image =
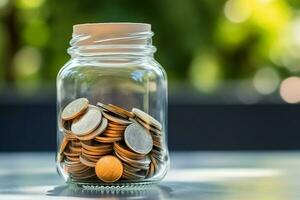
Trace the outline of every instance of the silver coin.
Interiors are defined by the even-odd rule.
[[[145,128],[140,125],[136,123],[131,123],[133,124],[128,125],[126,129],[125,130],[124,139],[127,146],[133,151],[140,154],[147,154],[152,150],[153,144],[152,138],[150,134]]]
[[[98,127],[102,120],[102,115],[101,110],[96,107],[90,106],[85,114],[79,118],[76,118],[73,122],[71,126],[71,130],[75,135],[80,136],[86,135],[92,132]]]

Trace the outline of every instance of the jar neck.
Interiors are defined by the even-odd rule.
[[[70,47],[68,48],[68,52],[72,58],[81,57],[114,57],[119,56],[142,57],[152,57],[156,49],[152,44],[152,40],[153,32],[149,31],[144,32],[133,32],[129,33],[101,35],[89,34],[74,34],[70,42]]]

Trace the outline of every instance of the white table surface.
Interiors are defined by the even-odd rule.
[[[296,152],[251,152],[245,153],[223,152],[181,152],[171,154],[171,169],[165,179],[158,185],[146,190],[103,192],[71,191],[64,183],[56,172],[53,153],[4,153],[0,154],[0,200],[27,200],[58,199],[62,200],[67,199],[182,199],[186,200],[190,199],[221,200],[256,200],[260,199],[265,200],[276,200],[280,199],[289,200],[300,200],[300,153]]]

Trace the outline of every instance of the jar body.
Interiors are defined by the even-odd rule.
[[[58,121],[57,136],[58,140],[57,163],[57,169],[61,176],[69,183],[79,185],[105,186],[124,185],[140,185],[159,182],[165,175],[169,166],[169,158],[166,140],[167,128],[167,81],[166,74],[162,67],[151,57],[134,57],[120,55],[120,56],[80,57],[73,58],[61,69],[57,77],[57,111]],[[107,128],[112,127],[111,131],[102,131],[88,138],[80,137],[72,132],[72,126],[86,111],[83,112],[74,119],[66,120],[62,119],[62,112],[69,103],[79,98],[86,98],[89,102],[89,106],[96,106],[100,104],[99,108],[102,113],[102,124],[105,117],[108,123]],[[152,142],[151,147],[151,151],[146,153],[137,153],[129,143],[124,136],[128,126],[133,123],[141,126],[151,137]],[[116,181],[107,182],[102,180],[97,173],[96,165],[99,160],[107,155],[111,155],[121,161],[123,173],[121,177]],[[103,106],[115,105],[130,112],[133,115],[122,120],[129,122],[117,128],[118,123],[118,119],[122,119],[117,113],[111,112],[111,109]],[[138,109],[149,115],[160,123],[161,127],[155,127],[151,123],[147,123],[147,116],[138,116],[131,112],[133,108]],[[136,145],[146,146],[150,144],[143,144],[143,138]],[[116,131],[118,135],[116,139],[110,139]],[[102,147],[108,150],[96,151]],[[98,138],[106,139],[103,141]]]

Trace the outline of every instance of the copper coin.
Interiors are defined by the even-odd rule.
[[[88,107],[89,103],[88,99],[84,98],[81,98],[77,99],[68,104],[63,110],[61,116],[62,119],[65,120],[70,120],[75,118],[84,112]]]
[[[122,137],[104,137],[98,136],[93,140],[95,140],[102,143],[113,143],[119,141],[123,140],[122,139]]]
[[[86,158],[82,155],[81,154],[79,158],[81,163],[89,167],[95,167],[96,163],[96,162],[91,161]]]
[[[122,119],[118,117],[111,115],[108,113],[104,111],[103,113],[104,117],[108,119],[108,120],[116,123],[122,125],[127,125],[132,123],[132,122],[125,119]]]
[[[100,102],[98,102],[97,105],[98,106],[109,112],[110,112],[118,116],[119,117],[127,119],[128,117],[122,113],[117,111],[117,110],[113,108],[110,106],[104,104]]]
[[[114,150],[123,154],[130,158],[137,160],[145,158],[143,154],[139,154],[131,151],[126,145],[121,142],[115,142],[114,145]]]
[[[65,149],[67,146],[69,141],[68,141],[66,137],[64,137],[62,141],[60,146],[59,153],[62,153]]]
[[[120,160],[116,157],[111,155],[107,155],[100,158],[95,167],[95,171],[98,178],[105,182],[114,182],[120,179],[123,173],[123,166]]]
[[[146,123],[140,119],[137,118],[136,121],[152,133],[155,133],[157,135],[162,135],[162,132],[159,130]]]
[[[128,117],[129,118],[133,118],[134,116],[134,114],[133,113],[126,110],[118,106],[112,104],[108,104],[108,107],[110,107],[110,109],[114,110],[114,111],[122,114]]]

